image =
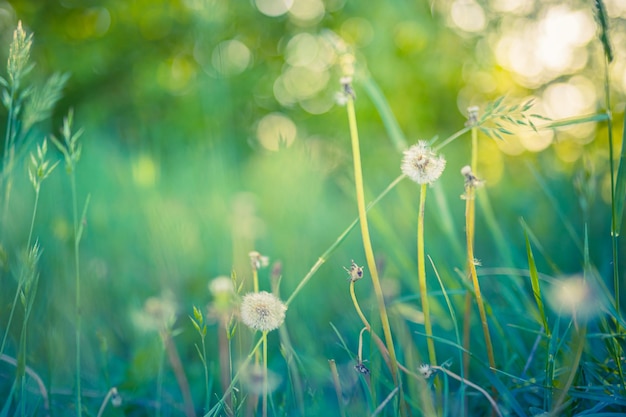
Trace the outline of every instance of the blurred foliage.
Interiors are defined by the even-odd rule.
[[[42,79],[55,72],[71,74],[51,121],[40,124],[34,136],[57,132],[69,108],[75,109],[75,125],[84,128],[82,158],[76,167],[80,200],[92,195],[81,251],[84,281],[85,382],[100,395],[116,384],[129,401],[126,416],[151,408],[159,372],[165,372],[164,392],[179,395],[157,335],[141,319],[145,300],[170,292],[177,303],[180,334],[174,336],[192,382],[194,398],[202,397],[202,373],[189,320],[193,305],[204,306],[211,300],[206,286],[211,278],[232,273],[250,283],[248,252],[254,248],[282,263],[281,294],[288,296],[317,259],[356,216],[345,110],[333,103],[338,84],[337,55],[330,40],[336,34],[352,46],[358,61],[355,85],[367,199],[372,199],[400,174],[400,161],[374,106],[359,82],[367,78],[379,84],[410,144],[420,139],[444,138],[465,126],[467,106],[484,104],[504,94],[514,105],[535,97],[537,113],[557,119],[604,111],[603,63],[592,8],[584,1],[404,1],[294,0],[292,10],[274,17],[260,12],[274,1],[178,0],[32,1],[0,2],[0,41],[7,46],[18,19],[34,34],[32,80]],[[608,200],[608,161],[606,124],[591,123],[564,129],[542,130],[523,129],[502,141],[480,137],[479,166],[498,227],[507,242],[505,249],[488,231],[487,219],[478,211],[476,252],[487,272],[485,294],[495,308],[531,324],[523,304],[507,304],[520,288],[530,293],[530,282],[522,277],[497,273],[502,268],[527,268],[524,235],[518,219],[522,216],[542,246],[535,251],[538,270],[549,274],[576,273],[582,269],[582,243],[586,224],[592,259],[609,287],[611,282]],[[32,315],[29,365],[43,373],[62,410],[71,397],[73,310],[71,195],[61,168],[56,170],[41,190],[40,212],[35,231],[42,249],[39,306]],[[342,266],[364,260],[357,231],[349,236],[289,308],[286,321],[299,356],[313,382],[326,380],[324,358],[337,358],[343,367],[350,363],[328,323],[351,330],[355,322]],[[404,181],[371,211],[372,239],[383,268],[386,290],[393,301],[416,298],[415,231],[418,189]],[[427,249],[449,287],[460,290],[457,272],[465,267],[461,167],[469,162],[469,135],[443,149],[449,165],[427,203]],[[547,21],[553,8],[572,18],[582,34],[591,24],[592,36],[572,46],[573,54],[585,54],[585,62],[562,67],[546,63],[545,78],[522,72],[501,51],[512,51],[533,24]],[[27,238],[32,204],[25,159],[17,170],[9,224],[3,226],[3,244],[11,265]],[[626,73],[624,7],[607,0],[615,42],[615,62],[611,66],[615,137],[621,138]],[[16,285],[6,267],[2,274],[0,317],[6,317]],[[369,286],[356,288],[369,314],[374,303]],[[441,319],[435,332],[451,331],[449,320]],[[262,271],[261,288],[270,288],[269,272]],[[208,358],[217,358],[215,342],[208,344]],[[10,331],[14,341],[19,340],[19,325]],[[432,309],[444,315],[441,298]],[[437,281],[429,275],[430,288],[437,288]],[[516,355],[528,355],[526,343]],[[99,404],[99,397],[87,400],[89,405]],[[275,368],[285,365],[276,357]]]

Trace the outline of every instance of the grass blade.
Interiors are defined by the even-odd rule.
[[[380,88],[373,79],[372,77],[367,77],[362,80],[362,85],[378,112],[386,129],[390,139],[397,151],[402,152],[408,148],[408,145],[404,135],[389,105]]]
[[[613,232],[615,236],[619,236],[624,210],[624,201],[626,198],[626,117],[624,117],[624,123],[620,156],[618,164],[617,176],[616,180],[615,191],[616,219]]]
[[[542,321],[542,323],[547,335],[550,336],[550,330],[544,308],[539,281],[539,276],[527,232],[527,228],[525,223],[522,218],[521,222],[524,229],[524,233],[530,276],[532,289]]]

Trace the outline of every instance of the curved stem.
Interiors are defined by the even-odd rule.
[[[375,294],[377,299],[380,317],[386,344],[390,357],[392,376],[395,385],[399,384],[397,360],[383,294],[370,237],[366,212],[359,140],[353,98],[348,98],[347,107],[349,122],[353,156],[355,183],[358,211],[363,243],[368,266],[371,276]],[[403,416],[404,414],[404,407],[399,407]]]

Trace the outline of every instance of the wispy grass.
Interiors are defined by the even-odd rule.
[[[71,189],[73,228],[73,244],[75,279],[75,318],[76,322],[75,339],[76,356],[75,360],[76,404],[76,408],[77,416],[82,416],[81,371],[81,349],[82,327],[81,285],[80,256],[79,248],[86,222],[86,215],[89,204],[90,196],[87,197],[80,216],[78,210],[78,199],[76,183],[76,167],[81,155],[81,145],[78,141],[84,131],[81,129],[73,133],[73,111],[69,111],[68,117],[64,118],[61,134],[62,139],[60,140],[53,136],[52,141],[64,157],[66,170],[69,177]]]

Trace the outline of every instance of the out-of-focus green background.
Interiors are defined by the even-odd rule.
[[[206,286],[211,278],[236,272],[239,279],[250,279],[248,252],[253,249],[282,262],[281,292],[286,299],[317,259],[356,216],[346,111],[333,100],[341,84],[332,40],[341,37],[357,54],[355,88],[367,200],[371,200],[401,173],[399,155],[361,81],[372,79],[383,93],[410,145],[420,139],[444,138],[464,127],[468,106],[482,106],[503,94],[513,104],[535,98],[534,112],[556,120],[601,112],[604,107],[604,63],[594,11],[588,2],[519,0],[363,1],[322,0],[36,1],[0,2],[0,32],[3,58],[18,20],[34,35],[32,81],[40,81],[55,71],[72,74],[52,120],[39,126],[41,136],[58,130],[69,108],[75,109],[75,126],[84,128],[82,157],[76,170],[80,203],[91,196],[81,251],[84,310],[85,386],[98,393],[119,384],[140,407],[154,387],[160,349],[157,336],[143,328],[140,313],[146,298],[170,292],[177,304],[182,332],[176,339],[191,380],[200,380],[202,371],[194,349],[195,335],[187,320],[193,305],[204,307],[211,299]],[[608,155],[606,125],[589,123],[561,130],[518,129],[502,141],[480,137],[479,173],[508,247],[502,248],[488,232],[484,218],[478,213],[476,254],[486,269],[527,268],[520,217],[524,218],[546,251],[537,261],[547,273],[551,261],[564,273],[579,273],[582,263],[580,248],[586,223],[592,259],[607,282],[611,283]],[[73,354],[73,267],[70,193],[62,165],[43,185],[35,232],[43,249],[38,307],[32,320],[30,366],[40,370],[51,386],[71,390]],[[344,329],[358,321],[351,306],[343,268],[353,259],[365,263],[357,230],[350,235],[291,305],[286,321],[304,362],[334,357],[346,363],[329,321]],[[370,213],[373,240],[391,300],[416,294],[415,245],[418,187],[405,180]],[[443,149],[448,167],[427,200],[427,251],[451,284],[465,265],[462,166],[470,163],[468,135]],[[626,86],[626,3],[606,0],[617,59],[609,67],[616,139],[619,146]],[[18,171],[5,247],[11,257],[26,242],[33,198],[25,168]],[[3,275],[0,316],[3,322],[13,296],[14,284]],[[485,286],[486,295],[497,306],[499,285]],[[369,283],[360,286],[368,312],[372,307]],[[494,275],[490,280],[514,280],[529,291],[528,281]],[[268,271],[261,272],[261,287],[269,290]],[[439,209],[444,200],[450,217]],[[193,390],[201,398],[201,385]]]

